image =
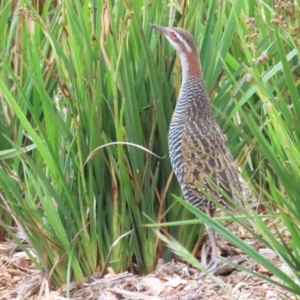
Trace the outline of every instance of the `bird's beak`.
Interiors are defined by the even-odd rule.
[[[167,28],[166,27],[154,24],[150,24],[150,26],[160,32],[161,34],[166,35],[167,32]]]

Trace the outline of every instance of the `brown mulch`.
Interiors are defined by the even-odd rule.
[[[99,279],[99,273],[87,278],[84,284],[80,285],[73,283],[69,286],[69,298],[66,297],[67,293],[65,286],[55,291],[50,288],[46,277],[36,270],[24,252],[20,252],[13,242],[1,242],[0,247],[0,299],[6,300],[10,299],[31,300],[43,299],[60,300],[64,299],[103,300],[119,300],[123,299],[142,300],[195,300],[202,299],[221,300],[233,299],[240,300],[245,299],[250,300],[265,299],[269,300],[282,299],[295,299],[291,294],[280,288],[251,275],[244,271],[239,271],[225,264],[220,266],[215,273],[218,283],[208,276],[200,276],[199,271],[181,262],[174,261],[167,263],[160,261],[156,269],[153,273],[143,277],[128,273],[115,274],[112,269],[108,268],[108,274],[103,278]],[[268,271],[230,245],[225,243],[219,246],[222,254],[227,256],[236,263],[276,280]],[[274,252],[249,239],[249,244],[278,266],[284,270],[284,266]]]

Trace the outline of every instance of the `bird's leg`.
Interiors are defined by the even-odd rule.
[[[220,256],[220,252],[217,245],[215,235],[215,231],[210,227],[206,225],[206,229],[211,243],[211,247],[212,251],[211,252],[211,256],[212,258],[216,258]]]
[[[203,245],[203,247],[201,253],[201,263],[205,266],[207,267],[208,271],[211,271],[215,269],[218,265],[220,261],[219,259],[220,253],[220,252],[217,245],[215,236],[215,232],[212,228],[207,225],[205,225],[210,241],[210,245]],[[209,208],[206,209],[207,213],[210,217],[213,217],[214,213],[213,209],[209,207]],[[209,248],[211,248],[211,259],[209,263],[207,265],[207,256]]]
[[[210,249],[209,245],[205,244],[203,244],[201,251],[201,263],[203,266],[207,266],[208,265],[207,262],[208,250]]]
[[[210,240],[211,246],[211,259],[208,265],[207,266],[207,270],[209,271],[213,271],[219,265],[220,261],[219,256],[220,258],[220,252],[217,245],[214,231],[211,227],[207,226],[206,225],[206,229]]]

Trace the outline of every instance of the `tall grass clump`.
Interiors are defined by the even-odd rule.
[[[37,255],[33,260],[39,268],[51,276],[51,282],[58,286],[72,279],[82,282],[85,276],[104,269],[108,263],[116,272],[127,270],[143,273],[153,270],[159,257],[170,258],[171,254],[151,228],[143,225],[150,223],[172,222],[197,216],[206,222],[284,281],[284,286],[298,295],[299,291],[294,280],[298,279],[299,211],[299,123],[299,41],[295,33],[299,27],[299,8],[295,3],[293,12],[285,6],[274,6],[272,1],[246,3],[242,1],[191,1],[187,2],[141,1],[40,1],[34,7],[29,0],[0,3],[1,62],[0,89],[2,110],[0,117],[0,146],[1,226],[24,247],[11,230],[11,220],[3,218],[9,215],[20,228]],[[244,177],[254,189],[254,196],[262,201],[272,219],[272,224],[255,215],[250,217],[258,224],[254,229],[257,238],[275,251],[290,268],[293,279],[284,277],[281,271],[217,223],[186,204],[175,201],[174,195],[180,195],[179,183],[174,179],[168,157],[167,132],[180,84],[179,62],[171,48],[159,35],[151,30],[149,23],[183,26],[192,32],[195,37],[201,58],[203,73],[218,121],[228,137],[228,143]],[[198,238],[200,225],[178,225],[161,228],[165,235],[173,235],[185,248],[192,251]],[[291,242],[283,238],[284,230],[292,234]]]
[[[159,222],[166,218],[165,209],[167,200],[171,204],[171,193],[178,193],[179,189],[175,181],[169,182],[171,169],[167,154],[167,131],[173,108],[172,98],[173,90],[165,70],[164,58],[152,55],[157,45],[157,38],[151,41],[152,33],[148,23],[154,22],[159,23],[169,15],[174,15],[178,7],[174,6],[165,7],[160,1],[155,4],[139,1],[113,3],[106,1],[96,1],[92,4],[88,1],[39,2],[36,8],[28,0],[14,6],[12,1],[1,5],[1,22],[8,25],[2,27],[1,52],[1,75],[0,86],[3,111],[6,115],[1,116],[3,149],[11,151],[9,158],[3,151],[0,170],[1,200],[1,213],[12,217],[36,252],[37,258],[31,257],[39,268],[50,275],[52,284],[59,286],[67,280],[83,281],[84,277],[96,271],[102,271],[109,264],[116,272],[127,270],[143,273],[153,270],[159,257],[164,256],[164,248],[152,229],[141,225],[151,222]],[[20,242],[10,229],[10,222],[3,220],[1,224],[13,238]],[[180,213],[178,204],[175,212]]]

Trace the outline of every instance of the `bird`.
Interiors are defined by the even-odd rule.
[[[231,210],[235,210],[235,205],[228,201],[226,195],[238,205],[243,206],[242,192],[236,167],[228,146],[226,137],[214,117],[202,74],[201,65],[194,39],[191,33],[183,28],[175,27],[168,27],[152,24],[150,25],[163,35],[179,54],[182,72],[182,80],[179,95],[171,121],[168,134],[168,145],[171,164],[181,188],[184,199],[200,210],[204,210],[212,218],[217,209],[210,197]],[[215,269],[220,261],[220,252],[216,242],[215,231],[205,224],[210,243],[207,247],[203,246],[201,254],[201,263],[211,270]],[[207,249],[211,247],[211,259],[207,264]]]

